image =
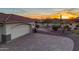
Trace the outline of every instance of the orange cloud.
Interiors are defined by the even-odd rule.
[[[61,19],[59,18],[65,19],[72,20],[78,17],[78,15],[72,13],[64,12],[63,11],[61,12],[50,15],[39,15],[41,14],[37,15],[29,15],[28,17],[32,18],[33,19],[41,19],[41,20],[49,18],[54,19]]]
[[[31,17],[29,18],[38,19],[45,19],[49,17],[46,15],[32,15],[28,17]]]
[[[79,16],[71,14],[70,13],[62,12],[61,13],[49,16],[51,17],[49,18],[54,18],[61,19],[59,18],[66,19],[73,19]]]

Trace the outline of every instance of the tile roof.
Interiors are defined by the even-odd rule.
[[[34,20],[30,18],[17,15],[12,14],[8,14],[0,13],[0,23],[16,23],[20,22],[27,23],[35,21]]]
[[[76,19],[75,22],[79,22],[79,19]]]

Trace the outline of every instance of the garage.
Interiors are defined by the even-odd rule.
[[[21,36],[31,33],[31,29],[30,24],[19,23],[15,24],[17,23],[13,24],[6,24],[6,34],[9,35],[10,33],[11,37],[11,40],[15,39]]]
[[[11,34],[11,39],[14,39],[23,35],[29,34],[30,32],[30,25],[20,24],[22,25],[18,25],[13,28],[12,27]]]
[[[0,42],[5,43],[8,41],[15,39],[20,37],[31,33],[31,24],[30,23],[32,22],[31,19],[23,17],[24,16],[20,16],[11,14],[1,14],[0,17],[1,17],[0,20],[0,25],[1,23],[0,28]]]

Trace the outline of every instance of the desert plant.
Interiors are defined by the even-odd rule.
[[[53,25],[52,28],[55,32],[56,31],[59,29],[59,25]]]
[[[74,30],[73,33],[79,34],[79,30]]]
[[[79,27],[79,23],[78,24],[77,22],[76,27]]]

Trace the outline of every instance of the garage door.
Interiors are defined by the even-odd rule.
[[[11,34],[11,39],[14,39],[24,35],[30,33],[30,26],[28,25],[19,25],[17,26],[13,28],[12,27]]]

